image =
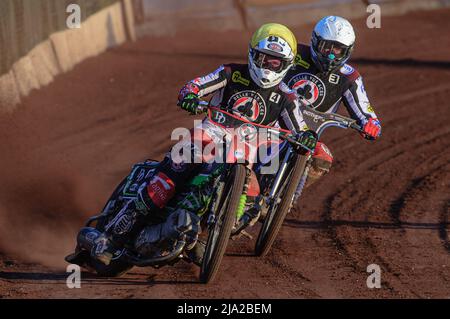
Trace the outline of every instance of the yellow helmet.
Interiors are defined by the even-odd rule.
[[[276,23],[269,23],[261,26],[253,35],[250,42],[249,51],[249,69],[252,79],[260,86],[264,88],[272,87],[280,83],[282,79],[292,65],[297,52],[297,41],[293,33],[286,26]]]

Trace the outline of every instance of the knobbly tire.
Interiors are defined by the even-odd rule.
[[[268,253],[280,230],[286,216],[290,209],[295,192],[306,167],[307,157],[298,155],[292,168],[288,178],[284,179],[284,182],[276,200],[281,199],[281,200],[278,204],[274,203],[269,209],[262,226],[257,239],[255,249],[255,255],[263,257]]]
[[[232,171],[226,182],[219,199],[219,204],[217,208],[218,213],[216,214],[217,218],[215,223],[210,228],[208,234],[208,238],[200,273],[200,281],[203,283],[211,282],[215,278],[226,250],[236,218],[236,214],[241,196],[242,195],[246,178],[246,170],[245,166],[239,164],[233,166]]]

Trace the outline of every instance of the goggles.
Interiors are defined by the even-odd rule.
[[[317,46],[317,51],[324,57],[332,61],[333,60],[339,60],[346,57],[349,49],[349,47],[342,44],[338,42],[332,41],[320,40]]]
[[[290,65],[291,61],[286,60],[280,57],[278,57],[264,53],[260,51],[254,50],[252,50],[252,55],[253,61],[257,67],[264,69],[265,69],[278,73],[284,70]]]

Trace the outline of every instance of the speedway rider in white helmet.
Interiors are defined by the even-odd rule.
[[[293,64],[297,51],[297,42],[292,32],[285,26],[273,22],[262,26],[254,33],[249,45],[248,64],[224,64],[210,74],[190,80],[181,90],[178,99],[178,105],[183,109],[196,115],[201,97],[212,94],[210,104],[244,117],[251,122],[269,126],[277,123],[297,134],[300,142],[310,148],[314,148],[316,143],[316,135],[309,131],[303,132],[307,127],[299,110],[298,97],[281,82]],[[203,166],[192,160],[179,163],[172,159],[172,155],[170,151],[159,165],[155,173],[141,188],[137,199],[120,212],[99,240],[93,252],[93,256],[105,264],[109,264],[115,252],[132,236],[140,233],[136,242],[136,249],[144,253],[147,237],[158,237],[162,242],[169,236],[178,236],[185,234],[188,238],[189,251],[193,249],[196,245],[199,228],[199,213],[209,200],[211,193],[205,193],[206,188],[190,189],[180,202],[183,206],[178,206],[172,214],[166,216],[165,206],[174,195],[194,177],[198,175]],[[202,129],[201,144],[223,141],[223,134],[227,133],[205,118],[198,129]],[[156,230],[158,234],[145,232],[145,219],[155,215],[166,220],[159,228],[151,226],[152,231]],[[259,191],[256,178],[252,178],[248,192],[248,196],[257,196]],[[195,153],[197,143],[189,141],[188,149]],[[198,264],[200,263],[195,256],[191,259]],[[195,140],[197,134],[192,134]]]
[[[299,43],[294,67],[289,70],[283,81],[298,94],[304,104],[309,106],[320,112],[336,112],[342,102],[349,113],[363,128],[362,136],[370,140],[376,140],[381,135],[381,125],[367,96],[362,77],[356,69],[347,63],[354,48],[356,36],[353,28],[349,21],[341,17],[333,16],[327,16],[320,20],[316,25],[313,31],[310,46]],[[330,170],[333,158],[328,148],[325,144],[318,142],[315,151],[313,167],[308,178],[308,186]]]
[[[344,65],[350,57],[354,47],[356,36],[353,28],[349,21],[343,18],[335,16],[329,16],[320,20],[316,25],[312,34],[310,52],[311,50],[311,56],[320,70],[329,72],[338,68]]]

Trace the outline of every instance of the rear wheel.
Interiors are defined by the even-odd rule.
[[[209,228],[208,237],[200,273],[200,282],[207,283],[214,279],[218,271],[222,259],[227,247],[229,239],[231,235],[232,229],[236,220],[236,215],[246,179],[246,168],[242,165],[234,165],[228,178],[218,191],[221,193],[218,199],[218,205],[216,209],[216,222]]]
[[[262,227],[258,236],[255,248],[255,254],[258,256],[264,256],[267,254],[276,238],[287,214],[290,210],[294,195],[298,185],[306,167],[307,157],[298,155],[296,156],[295,163],[287,177],[283,179],[283,183],[274,201],[269,208]]]

